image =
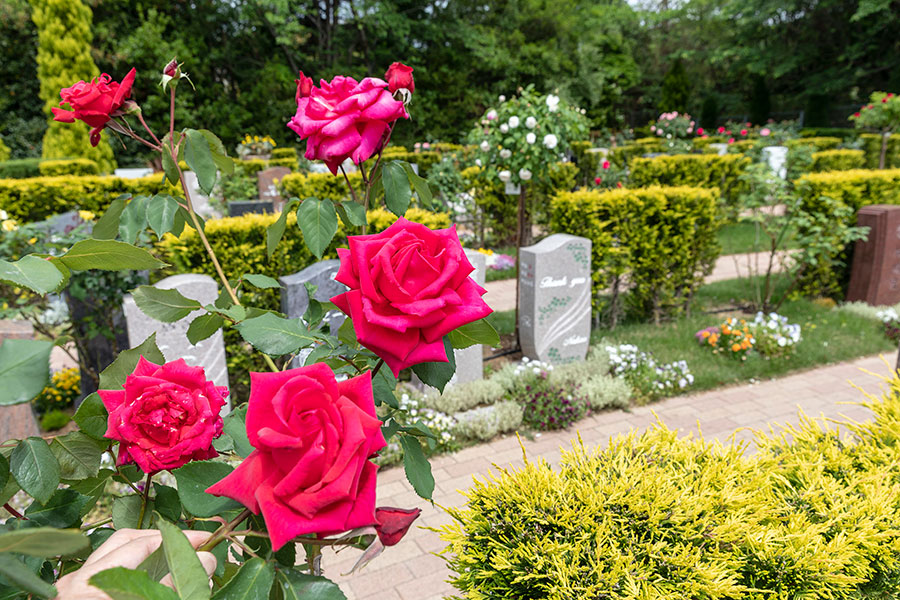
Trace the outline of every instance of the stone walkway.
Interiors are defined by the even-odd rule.
[[[720,256],[712,272],[705,281],[709,283],[726,280],[748,275],[748,270],[751,266],[758,272],[763,272],[768,265],[769,253],[756,253]],[[515,309],[516,285],[516,279],[509,279],[489,282],[484,286],[487,290],[487,294],[482,298],[496,311],[506,311]],[[773,270],[778,273],[781,269],[780,261],[776,258]]]
[[[670,427],[696,433],[699,426],[706,438],[726,441],[733,435],[739,441],[752,439],[752,431],[743,428],[762,429],[771,424],[798,423],[798,409],[810,416],[847,417],[862,421],[870,416],[868,410],[860,406],[847,404],[863,400],[862,394],[850,384],[850,380],[869,392],[878,392],[883,381],[875,375],[888,375],[892,369],[880,357],[868,357],[846,363],[827,366],[774,380],[672,398],[627,412],[619,410],[604,412],[582,420],[570,430],[544,434],[532,441],[523,440],[529,460],[545,459],[556,465],[562,447],[569,448],[579,432],[587,446],[606,445],[611,436],[633,430],[643,430],[655,421],[654,413]],[[416,497],[401,468],[391,468],[380,473],[377,494],[377,505],[410,508],[418,505],[424,512],[401,544],[387,550],[359,573],[343,578],[360,555],[358,550],[345,550],[336,556],[327,549],[322,560],[326,575],[339,582],[349,600],[441,600],[455,591],[446,581],[450,574],[443,559],[433,554],[445,546],[436,534],[420,527],[437,527],[451,521],[442,507],[456,507],[464,505],[464,497],[457,491],[468,489],[474,477],[482,479],[497,466],[523,466],[522,451],[515,436],[507,436],[487,444],[468,448],[458,453],[434,458],[432,464],[437,485],[434,496],[435,507]]]

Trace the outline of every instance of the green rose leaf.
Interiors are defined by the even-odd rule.
[[[64,275],[52,261],[32,255],[27,255],[17,261],[11,262],[4,260],[0,260],[0,280],[14,285],[26,287],[40,294],[46,294],[60,288],[64,282]]]
[[[100,375],[100,389],[121,389],[124,385],[127,376],[131,374],[137,365],[141,356],[147,360],[156,364],[161,365],[165,363],[165,358],[155,342],[155,332],[137,347],[121,352],[116,358]]]
[[[170,152],[171,146],[171,134],[168,132],[162,140],[162,145],[165,150],[162,153],[162,164],[166,179],[168,179],[172,185],[179,185],[179,175],[177,165]],[[176,153],[180,153],[181,149],[176,147]]]
[[[254,448],[250,443],[247,435],[245,422],[246,420],[247,404],[244,405],[230,412],[223,420],[223,429],[224,433],[230,436],[234,444],[234,451],[240,456],[245,458],[253,452]]]
[[[403,161],[401,164],[406,172],[409,182],[413,185],[417,195],[424,206],[430,209],[432,206],[433,196],[429,186],[426,180],[418,175],[413,169],[410,163]]]
[[[155,493],[154,502],[155,510],[166,519],[175,523],[180,518],[182,513],[180,500],[176,489],[153,481],[153,486]]]
[[[496,347],[500,344],[499,334],[489,322],[485,319],[479,320],[466,324],[450,332],[447,336],[454,348],[461,349],[465,348],[478,344],[482,344]]]
[[[262,289],[270,289],[281,288],[282,286],[276,279],[262,274],[245,274],[242,279],[255,287]]]
[[[396,387],[397,381],[390,369],[385,366],[381,368],[372,380],[374,400],[377,407],[383,403],[395,409],[399,408],[399,404],[393,391]]]
[[[234,161],[228,155],[225,146],[217,136],[211,131],[204,129],[200,129],[199,131],[206,139],[212,155],[212,158],[218,170],[227,175],[232,175],[235,167]]]
[[[73,419],[79,427],[82,432],[96,439],[100,440],[104,439],[108,426],[108,413],[99,395],[95,391],[85,399],[78,408],[74,415]]]
[[[36,340],[26,340],[6,339],[0,346],[0,405],[11,405],[30,401],[38,395],[48,383],[49,363],[50,355],[53,345],[50,341]]]
[[[89,540],[80,530],[41,527],[22,529],[8,532],[0,533],[0,552],[9,552],[41,558],[48,558],[58,556],[67,556],[77,554],[90,548]]]
[[[91,499],[71,489],[58,489],[46,503],[35,502],[31,504],[25,512],[25,516],[31,521],[49,527],[62,528],[77,527],[80,523],[82,510]]]
[[[112,508],[112,514],[113,524],[116,529],[129,528],[134,528],[141,529],[149,527],[152,519],[152,514],[154,503],[153,499],[149,500],[143,514],[143,518],[141,518],[141,510],[142,498],[137,495],[131,495],[117,498],[113,501]]]
[[[102,445],[81,431],[74,431],[63,436],[54,438],[50,445],[50,449],[56,458],[60,467],[60,479],[74,480],[97,476],[99,470],[101,457],[108,443]]]
[[[184,318],[194,311],[202,308],[202,304],[198,301],[187,298],[175,289],[160,289],[153,286],[143,285],[131,292],[135,302],[145,315],[162,322],[174,322]]]
[[[406,171],[400,161],[393,161],[384,165],[383,169],[382,178],[385,195],[385,204],[390,211],[399,217],[403,217],[408,209],[411,198],[411,190]]]
[[[93,227],[91,236],[95,239],[102,240],[114,239],[118,233],[120,220],[122,213],[126,206],[126,201],[131,197],[130,194],[122,194],[112,201],[105,212]]]
[[[158,260],[146,250],[127,243],[113,240],[99,240],[89,239],[78,242],[65,254],[58,258],[65,266],[74,271],[79,271],[95,269],[112,271],[154,269],[167,266],[164,262]]]
[[[123,567],[115,567],[97,573],[90,578],[89,583],[103,591],[114,600],[179,600],[178,594],[170,588],[151,579],[145,571],[128,569]]]
[[[301,204],[297,212],[298,224],[303,234],[306,245],[315,256],[320,259],[337,232],[338,220],[334,205],[330,199],[321,200],[314,198],[307,198]]]
[[[149,197],[141,195],[133,197],[122,210],[118,223],[118,232],[123,242],[129,243],[133,244],[136,240],[141,232],[145,230],[147,226],[147,212],[146,208]],[[104,239],[113,240],[115,236],[104,238]]]
[[[233,469],[230,465],[224,463],[211,461],[194,461],[172,471],[177,483],[177,490],[183,506],[186,511],[197,517],[205,518],[214,516],[226,511],[242,508],[240,504],[228,498],[219,497],[206,493],[206,489],[231,473]]]
[[[21,560],[11,555],[5,554],[0,554],[0,573],[11,582],[21,589],[31,594],[40,598],[54,598],[57,594],[55,587],[43,580],[36,574]]]
[[[10,471],[9,470],[9,463],[6,457],[0,454],[0,489],[4,488],[7,484],[9,480]]]
[[[267,313],[260,316],[248,319],[235,325],[243,339],[265,354],[276,356],[294,353],[299,349],[315,342],[315,338],[306,329],[298,319],[287,319],[271,313]]]
[[[17,445],[10,455],[10,472],[24,491],[42,503],[46,503],[55,491],[60,481],[60,474],[58,462],[45,441],[38,437],[29,437]]]
[[[162,535],[162,544],[167,563],[174,585],[179,597],[183,600],[209,600],[210,596],[209,579],[196,552],[183,531],[173,524],[160,518],[158,522],[158,526]]]
[[[185,136],[184,159],[191,170],[196,173],[199,185],[206,195],[211,195],[216,181],[217,173],[217,166],[210,148],[209,142],[202,132],[192,129],[186,129]]]
[[[212,596],[213,600],[267,600],[275,575],[274,567],[263,559],[254,557],[245,562],[230,580]],[[312,595],[307,598],[314,598]]]
[[[366,224],[366,211],[364,206],[352,201],[346,201],[339,204],[346,214],[345,224],[353,225],[358,227]]]
[[[176,199],[167,195],[156,195],[147,202],[146,213],[148,224],[160,240],[166,232],[167,233],[175,229],[176,216],[180,207]]]
[[[418,438],[408,435],[403,435],[398,438],[404,453],[403,460],[405,473],[409,481],[418,495],[424,499],[431,500],[435,486],[435,481],[431,470],[431,466],[424,454],[423,450]]]
[[[294,207],[299,204],[298,198],[291,198],[284,206],[277,220],[268,227],[266,231],[266,237],[267,254],[270,259],[282,238],[286,228],[286,221],[289,214]]]
[[[451,344],[446,336],[444,342],[445,351],[448,358],[448,362],[431,362],[416,364],[412,368],[415,374],[426,384],[436,388],[442,392],[456,371],[455,355]]]
[[[323,577],[300,573],[291,569],[279,569],[276,576],[278,584],[281,590],[284,600],[346,600],[346,597],[337,584]]]
[[[221,315],[207,313],[196,317],[189,325],[186,335],[190,343],[195,345],[201,341],[210,337],[224,325],[224,319]]]
[[[78,480],[73,480],[67,481],[69,488],[74,490],[90,498],[91,502],[82,510],[82,515],[94,505],[105,492],[106,483],[110,477],[115,472],[110,469],[104,469],[99,472],[97,476]]]

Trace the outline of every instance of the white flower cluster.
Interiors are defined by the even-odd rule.
[[[529,359],[528,357],[523,357],[520,364],[516,366],[514,372],[516,376],[535,375],[541,377],[547,376],[554,369],[553,365],[536,360]]]
[[[625,378],[640,376],[649,377],[648,385],[659,390],[684,389],[693,384],[694,380],[686,361],[682,360],[660,365],[649,353],[641,351],[637,346],[630,344],[622,344],[617,346],[606,346],[606,350],[609,356],[609,362],[614,375]]]
[[[892,323],[900,321],[900,316],[897,312],[895,308],[891,307],[886,309],[880,310],[876,313],[876,317],[885,324]]]
[[[765,314],[759,311],[751,325],[754,331],[754,337],[759,338],[770,338],[778,347],[783,348],[794,346],[801,341],[801,326],[798,324],[790,324],[787,317],[774,313]]]
[[[412,397],[407,393],[403,393],[399,400],[399,406],[401,410],[406,412],[411,422],[421,421],[425,425],[437,436],[439,445],[443,445],[452,442],[454,438],[452,432],[453,429],[456,425],[456,420],[451,416],[439,411],[425,407],[421,401]]]

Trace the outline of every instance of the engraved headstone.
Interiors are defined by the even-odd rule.
[[[344,292],[348,289],[345,285],[335,280],[340,267],[340,261],[336,259],[331,259],[318,262],[296,273],[278,278],[283,287],[281,297],[282,312],[290,318],[298,318],[303,316],[309,306],[309,299],[306,287],[307,283],[318,286],[313,298],[321,302],[328,302],[333,297]],[[345,320],[344,312],[334,310],[326,313],[324,319],[330,326],[331,330],[334,334]]]
[[[92,225],[84,221],[80,216],[78,211],[69,211],[51,216],[43,221],[36,223],[35,227],[43,231],[49,236],[53,235],[68,234],[78,227],[83,226],[82,230],[86,235],[90,235],[92,229]]]
[[[454,350],[457,369],[449,383],[462,383],[483,379],[483,345],[477,344],[464,349],[458,349]],[[465,250],[466,255],[475,270],[469,276],[479,285],[484,287],[486,274],[486,258],[484,254],[476,251]]]
[[[279,192],[278,183],[287,175],[291,173],[290,167],[270,167],[257,173],[258,183],[258,196],[260,201],[269,201],[273,203],[274,211],[280,211],[284,202]]]
[[[114,172],[114,176],[125,179],[137,179],[153,175],[154,171],[152,168],[117,168]]]
[[[275,212],[274,202],[270,201],[230,201],[228,204],[228,214],[232,217],[240,216],[246,214],[252,214],[271,213]]]
[[[224,340],[221,330],[195,345],[190,344],[185,334],[192,320],[206,311],[197,310],[177,322],[164,323],[148,317],[138,308],[130,294],[122,301],[127,323],[128,338],[130,347],[134,347],[140,344],[150,335],[155,332],[157,345],[168,362],[182,357],[188,365],[204,367],[206,378],[219,386],[228,386],[228,379]],[[166,278],[156,283],[155,287],[162,289],[176,289],[185,297],[207,304],[213,303],[218,295],[218,287],[215,280],[205,274],[181,274]],[[227,401],[223,410],[227,410],[230,405]]]
[[[854,249],[847,297],[847,301],[862,301],[875,306],[892,305],[900,302],[900,206],[892,205],[869,205],[860,209],[857,218],[858,226],[869,228],[868,239],[857,241]]]
[[[566,234],[553,234],[535,245],[520,248],[519,297],[519,328],[522,351],[525,356],[554,364],[584,360],[589,346],[592,286],[591,281],[591,240]]]
[[[769,166],[780,178],[785,179],[787,176],[787,169],[786,165],[788,148],[784,146],[770,146],[763,149],[763,154]]]
[[[27,437],[40,435],[40,431],[31,402],[6,406],[0,406],[0,443],[13,439],[23,439]],[[22,320],[0,320],[0,346],[6,339],[33,339],[33,327],[30,322]]]

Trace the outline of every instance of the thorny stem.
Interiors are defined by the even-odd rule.
[[[255,558],[259,558],[258,554],[251,550],[246,544],[235,538],[236,534],[230,534],[226,537],[230,542],[236,545],[242,549],[244,553],[248,554]]]
[[[349,189],[351,195],[355,203],[360,204],[356,193],[343,166],[341,164],[340,169],[343,175]],[[362,168],[360,171],[362,172]]]
[[[133,491],[138,494],[141,494],[141,491],[129,481],[127,477],[123,475],[120,469],[120,466],[115,456],[112,456],[116,463],[116,472]]]
[[[138,119],[142,125],[156,143],[157,145],[162,146],[161,142],[155,135],[146,123],[143,117],[141,112],[137,112]]]
[[[372,372],[372,377],[376,376],[379,371],[384,364],[385,361],[383,359],[379,359],[379,361],[376,365]]]
[[[245,508],[237,517],[223,525],[212,534],[208,540],[197,549],[198,551],[210,551],[223,541],[228,538],[230,534],[238,524],[247,519],[252,514],[250,510]]]
[[[143,522],[149,500],[149,496],[151,485],[152,474],[148,473],[144,485],[144,489],[142,495],[142,500],[137,527],[139,529],[143,528]]]

